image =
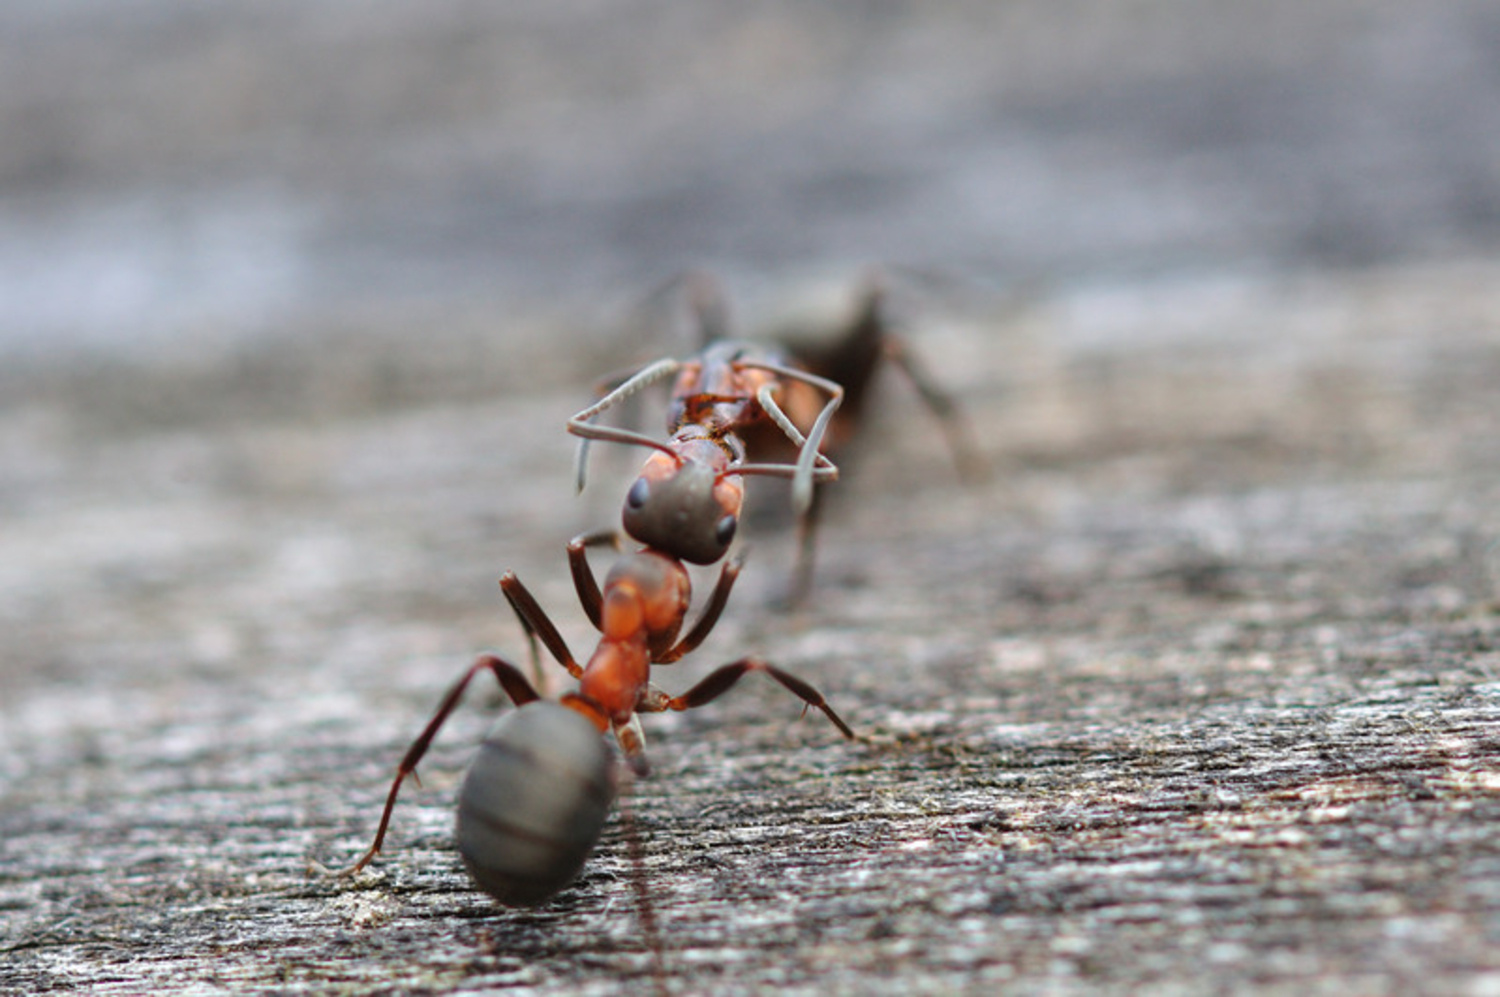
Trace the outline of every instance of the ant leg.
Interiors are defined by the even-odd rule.
[[[503,659],[492,655],[481,655],[448,691],[431,720],[409,748],[399,765],[396,776],[390,788],[373,843],[355,865],[345,871],[344,875],[353,875],[368,865],[381,850],[400,788],[408,776],[416,777],[416,768],[438,732],[460,701],[466,688],[476,675],[487,669],[493,672],[503,689],[518,708],[540,698],[521,671]]]
[[[757,401],[775,424],[800,449],[796,464],[736,464],[732,472],[741,475],[761,475],[792,478],[792,503],[794,511],[798,516],[805,515],[813,501],[813,483],[837,480],[840,471],[829,457],[820,452],[818,448],[841,398],[833,396],[818,417],[808,435],[804,436],[775,401],[770,386],[764,385],[757,391]]]
[[[804,516],[797,523],[797,550],[788,602],[793,607],[802,607],[810,595],[815,568],[816,547],[815,536],[821,512],[825,504],[823,495],[815,493],[813,502]]]
[[[620,538],[616,530],[601,530],[595,532],[582,534],[572,539],[567,546],[570,569],[580,601],[593,626],[597,629],[602,629],[602,610],[603,596],[596,578],[589,564],[586,551],[587,547],[609,544],[619,550]]]
[[[670,710],[680,711],[701,706],[715,699],[729,689],[748,672],[759,671],[767,674],[804,701],[805,709],[814,708],[821,710],[846,738],[855,739],[854,733],[828,704],[822,695],[809,683],[756,657],[748,657],[720,667],[682,695],[644,703],[640,708],[647,711]]]
[[[632,713],[630,720],[622,724],[617,722],[612,724],[613,729],[626,760],[634,774],[639,777],[647,777],[650,773],[650,767],[644,752],[645,748],[645,735],[637,714]]]
[[[747,360],[738,362],[738,366],[766,371],[784,379],[801,382],[815,388],[836,401],[831,401],[830,408],[837,408],[845,393],[844,387],[836,381],[797,367],[774,363]]]
[[[828,399],[805,437],[774,398],[774,386],[766,384],[757,389],[756,400],[767,416],[799,450],[796,464],[739,464],[734,467],[735,472],[744,475],[756,474],[793,478],[793,508],[800,516],[811,503],[813,483],[837,480],[839,469],[830,458],[821,452],[821,445],[833,417],[845,397],[844,388],[833,381],[799,370],[774,364],[744,361],[739,366],[772,372],[781,377],[809,385],[827,394]]]
[[[681,346],[691,345],[691,351],[696,352],[716,341],[728,338],[729,316],[728,299],[717,277],[708,270],[690,267],[679,271],[652,288],[635,307],[638,317],[636,324],[642,327],[668,325],[672,342]],[[690,323],[696,327],[692,329],[683,327]]]
[[[781,378],[807,384],[825,393],[829,399],[804,438],[799,431],[772,397],[772,385],[763,385],[757,393],[757,400],[770,418],[800,449],[794,472],[792,499],[794,509],[798,515],[804,514],[811,502],[815,468],[825,472],[817,480],[830,480],[837,476],[837,468],[820,450],[828,426],[844,398],[844,388],[832,380],[784,365],[745,361],[741,366],[768,371]]]
[[[815,468],[826,472],[822,480],[830,480],[838,475],[833,462],[819,451],[828,426],[843,397],[842,389],[833,384],[835,390],[805,437],[800,439],[801,435],[772,397],[770,385],[763,385],[756,398],[775,423],[801,448],[793,475],[792,500],[794,512],[800,516],[805,514],[812,501]],[[828,469],[833,469],[832,474],[827,474]]]
[[[956,400],[934,380],[902,340],[887,332],[882,343],[882,352],[905,376],[915,389],[923,403],[939,422],[954,458],[960,477],[967,482],[978,482],[988,476],[988,465]]]
[[[707,637],[717,622],[726,604],[733,586],[743,565],[743,557],[737,557],[724,564],[710,600],[689,632],[671,649],[653,660],[652,664],[667,664],[675,662],[698,647]]]
[[[507,572],[500,580],[501,588],[528,635],[533,641],[539,638],[559,664],[575,678],[581,677],[582,669],[577,663],[559,632],[535,598],[513,572]]]
[[[678,371],[683,364],[674,359],[664,359],[646,365],[592,405],[577,413],[568,420],[567,428],[570,433],[582,437],[577,451],[575,472],[577,491],[582,492],[586,482],[588,446],[591,440],[627,443],[649,446],[671,452],[670,448],[649,436],[621,428],[594,426],[591,421],[598,415],[651,384]]]
[[[689,308],[698,326],[700,349],[729,338],[729,306],[727,297],[721,284],[715,276],[703,270],[689,270],[683,275],[682,280]]]

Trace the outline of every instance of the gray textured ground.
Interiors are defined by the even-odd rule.
[[[441,15],[285,4],[209,16],[166,5],[7,8],[0,63],[0,310],[0,992],[724,992],[1495,992],[1500,986],[1500,405],[1498,17],[1486,4],[1270,4],[1235,12],[1179,3],[1026,5],[690,5],[448,7]],[[602,458],[588,494],[574,500],[563,423],[596,376],[652,348],[630,303],[683,263],[716,265],[755,326],[808,279],[827,297],[873,260],[898,265],[919,352],[967,404],[996,474],[965,489],[910,391],[894,379],[827,513],[814,600],[800,617],[779,609],[793,546],[773,521],[750,524],[748,569],[714,638],[659,681],[676,691],[717,663],[753,650],[810,679],[866,737],[852,746],[769,682],[647,726],[655,766],[575,887],[536,913],[503,912],[469,888],[451,846],[451,793],[497,703],[486,691],[453,721],[397,812],[387,856],[354,883],[325,876],[367,845],[392,765],[477,648],[524,652],[494,579],[517,569],[581,650],[590,638],[565,573],[563,541],[611,518],[634,457]]]

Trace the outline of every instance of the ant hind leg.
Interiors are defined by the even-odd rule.
[[[403,757],[389,791],[373,844],[354,865],[343,873],[351,876],[367,866],[381,850],[400,788],[408,776],[416,778],[416,769],[438,732],[459,703],[467,687],[476,675],[485,670],[491,671],[514,704],[519,707],[541,698],[519,668],[494,655],[481,655],[447,692],[434,715]]]
[[[747,657],[720,667],[680,696],[665,698],[660,704],[653,704],[657,709],[686,710],[707,704],[729,690],[746,674],[753,671],[764,672],[802,700],[806,709],[815,708],[820,710],[839,730],[846,738],[855,739],[855,734],[811,684],[756,657]]]

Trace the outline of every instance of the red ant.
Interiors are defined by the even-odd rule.
[[[831,343],[792,343],[780,348],[727,338],[726,301],[717,280],[696,271],[679,278],[700,329],[700,352],[688,359],[657,360],[614,381],[604,397],[568,420],[569,431],[583,438],[578,451],[578,488],[584,487],[588,441],[601,440],[656,448],[628,492],[623,515],[624,528],[634,539],[698,564],[711,564],[726,553],[736,531],[744,490],[736,476],[756,474],[792,478],[792,504],[802,538],[792,600],[798,602],[810,587],[815,519],[814,482],[836,479],[839,470],[822,450],[825,440],[837,445],[850,438],[882,360],[889,361],[906,375],[943,427],[961,473],[968,479],[982,476],[984,463],[960,416],[957,403],[930,378],[893,330],[882,285],[873,281],[862,296],[856,317]],[[624,428],[595,425],[592,420],[640,390],[676,374],[669,401],[667,442]],[[794,464],[746,462],[746,452],[769,453],[789,442],[798,449]],[[796,422],[812,423],[804,436]]]
[[[582,439],[578,453],[577,481],[580,492],[585,485],[588,442],[597,440],[646,446],[659,451],[648,459],[628,493],[622,518],[625,531],[638,541],[696,564],[712,564],[725,554],[735,534],[743,498],[742,476],[757,475],[791,478],[793,509],[800,518],[812,505],[814,482],[836,480],[839,470],[819,448],[845,393],[839,383],[793,366],[780,352],[758,344],[716,337],[707,338],[700,353],[688,359],[663,359],[639,368],[618,381],[603,397],[568,420],[568,430]],[[597,416],[650,385],[673,375],[666,442],[629,429],[593,424]],[[744,434],[773,428],[799,450],[794,463],[747,463]],[[695,309],[705,329],[716,324],[711,317],[721,299],[716,284],[695,283]],[[810,427],[805,435],[785,411],[783,400],[809,415]]]
[[[567,547],[572,575],[583,609],[602,636],[588,663],[580,667],[548,616],[513,571],[501,578],[501,588],[530,635],[538,638],[580,686],[555,702],[543,700],[519,668],[497,655],[480,655],[447,693],[431,720],[406,752],[391,786],[373,844],[348,873],[364,869],[380,851],[401,785],[415,769],[476,674],[491,671],[518,710],[502,718],[486,739],[460,790],[457,841],[464,863],[480,887],[503,903],[527,906],[542,903],[572,881],[597,840],[614,794],[614,777],[601,734],[613,731],[625,756],[639,775],[647,771],[638,713],[693,709],[716,699],[751,671],[765,672],[812,708],[820,709],[847,739],[856,736],[811,684],[752,655],[722,666],[678,697],[667,694],[650,682],[651,665],[676,662],[701,644],[717,622],[741,568],[740,558],[725,562],[710,599],[692,627],[679,639],[692,599],[688,571],[678,558],[650,547],[622,555],[607,574],[601,590],[587,558],[588,546],[617,539],[612,532],[578,536]]]

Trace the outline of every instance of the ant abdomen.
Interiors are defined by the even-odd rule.
[[[594,725],[579,713],[551,701],[538,700],[500,718],[486,737],[463,782],[458,802],[457,844],[465,865],[478,886],[504,904],[533,907],[548,900],[576,877],[598,841],[615,794],[614,763],[610,749]]]

